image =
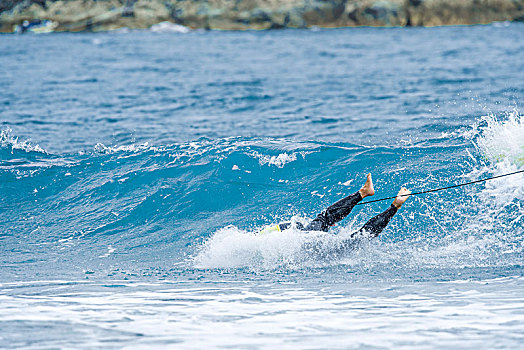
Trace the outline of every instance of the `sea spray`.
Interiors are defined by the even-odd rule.
[[[524,116],[520,115],[516,110],[505,114],[503,118],[492,114],[482,117],[472,128],[466,135],[470,138],[481,153],[489,162],[495,163],[499,163],[507,160],[519,167],[524,166]]]
[[[342,241],[359,227],[354,217],[329,233],[305,233],[294,229],[258,236],[257,231],[249,232],[230,226],[219,230],[210,237],[198,251],[194,259],[195,266],[209,268],[235,268],[244,267],[270,269],[290,269],[345,265],[358,269],[382,264],[399,268],[419,269],[453,267],[511,266],[519,261],[518,252],[522,250],[522,220],[524,213],[521,203],[524,198],[524,176],[518,174],[511,177],[491,180],[485,183],[473,185],[460,191],[463,197],[456,197],[457,190],[450,190],[446,193],[409,199],[418,203],[418,207],[406,205],[386,230],[398,230],[397,236],[405,235],[394,243],[381,240],[366,240],[355,245],[341,254],[339,248]],[[476,180],[487,176],[503,174],[520,169],[518,162],[522,145],[523,122],[518,113],[510,113],[507,118],[485,117],[468,132],[456,133],[449,137],[464,138],[473,143],[476,152],[464,149],[464,162],[455,178],[458,183],[461,179]],[[466,165],[470,157],[474,158],[474,168],[467,170]],[[322,248],[314,254],[307,250],[311,245]],[[426,229],[422,230],[419,222],[421,218],[426,218]],[[311,219],[300,217],[304,223]],[[448,186],[453,183],[441,183]],[[484,163],[485,158],[491,163]]]

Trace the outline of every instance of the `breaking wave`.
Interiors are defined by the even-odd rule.
[[[98,144],[92,149],[74,154],[51,154],[27,141],[21,141],[6,130],[0,134],[1,149],[0,180],[4,184],[2,220],[8,228],[2,235],[7,249],[26,249],[34,264],[47,264],[51,258],[57,264],[70,264],[80,260],[85,271],[128,261],[143,268],[158,265],[169,267],[182,264],[191,269],[292,269],[338,267],[350,269],[401,269],[405,270],[522,265],[523,257],[524,176],[519,174],[452,190],[412,197],[391,222],[379,239],[363,240],[347,249],[347,237],[372,216],[385,209],[390,203],[376,203],[359,207],[329,233],[294,231],[257,235],[258,231],[268,225],[291,219],[306,223],[321,210],[338,199],[357,190],[367,172],[373,172],[378,198],[393,195],[401,185],[418,191],[479,179],[523,169],[524,118],[514,111],[505,116],[484,116],[473,126],[450,132],[433,139],[380,147],[316,142],[297,142],[289,140],[229,138],[213,140],[203,139],[192,142],[165,146],[145,144],[110,146]],[[19,212],[19,217],[9,216],[10,208]],[[28,247],[40,247],[31,251]]]

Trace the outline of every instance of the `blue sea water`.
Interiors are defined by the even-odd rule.
[[[331,253],[338,242],[389,205],[387,201],[360,206],[328,233],[287,231],[256,236],[261,227],[290,219],[306,222],[331,203],[359,189],[368,171],[373,174],[377,198],[394,195],[402,185],[418,192],[524,169],[524,47],[522,23],[497,23],[492,25],[430,28],[371,28],[230,32],[154,33],[147,31],[100,33],[0,36],[0,348],[305,348],[309,349],[456,348],[521,348],[524,343],[524,178],[522,174],[410,198],[379,237],[342,254]],[[314,243],[323,253],[314,255],[305,248]]]

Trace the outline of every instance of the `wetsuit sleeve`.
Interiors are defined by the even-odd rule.
[[[280,230],[282,231],[287,229],[291,227],[291,222],[286,222],[278,224]]]
[[[359,230],[351,235],[352,238],[358,237],[358,236],[366,233],[374,237],[378,236],[383,230],[387,225],[391,219],[396,213],[399,210],[392,204],[388,209],[383,212],[372,218]]]
[[[303,230],[314,231],[323,231],[327,232],[330,226],[343,219],[349,214],[357,203],[362,200],[362,197],[358,191],[357,192],[342,199],[338,201],[334,204],[329,207],[321,213],[309,224]]]
[[[292,226],[292,223],[290,222],[283,222],[285,223],[281,223],[277,226],[279,226],[281,232],[282,231],[288,229]],[[304,230],[304,226],[300,222],[296,222],[295,225],[296,229],[300,230]]]

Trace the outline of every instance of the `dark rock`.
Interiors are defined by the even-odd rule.
[[[424,0],[409,0],[409,5],[414,6],[412,7],[416,7],[419,6],[422,2]]]
[[[228,30],[294,28],[312,27],[379,26],[427,26],[459,24],[489,23],[495,21],[522,21],[524,17],[524,0],[0,0],[0,32],[12,32],[14,27],[27,20],[48,20],[58,23],[57,31],[80,31],[84,30],[101,31],[124,27],[135,28],[148,28],[157,23],[168,21],[194,28],[221,29]]]

